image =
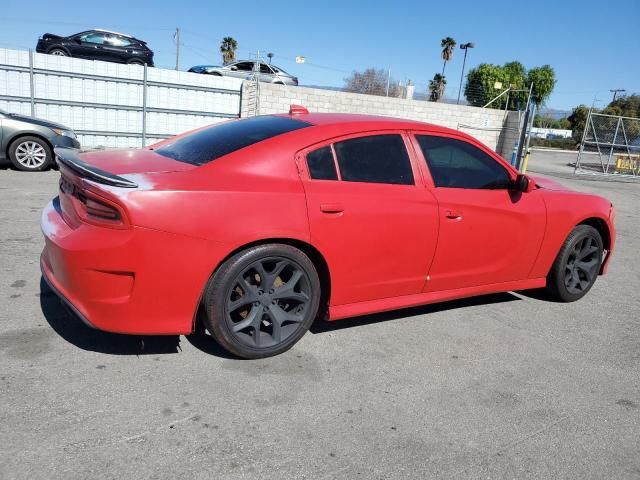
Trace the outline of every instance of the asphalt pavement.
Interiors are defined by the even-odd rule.
[[[255,479],[596,478],[640,478],[640,219],[640,181],[614,181],[572,175],[571,155],[534,151],[529,172],[547,174],[576,189],[606,195],[617,207],[618,241],[608,276],[600,278],[587,297],[573,304],[552,303],[531,295],[506,293],[319,325],[288,353],[266,360],[244,361],[230,358],[203,333],[189,337],[128,337],[92,331],[69,313],[41,281],[38,260],[43,243],[39,228],[40,211],[56,193],[58,172],[32,174],[0,169],[0,479],[169,479]]]

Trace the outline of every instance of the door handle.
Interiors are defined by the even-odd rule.
[[[321,204],[320,206],[320,210],[325,213],[331,213],[335,214],[344,212],[344,208],[342,205],[338,204]]]
[[[447,217],[446,218],[454,220],[461,220],[462,218],[462,214],[459,212],[448,210],[445,215]]]

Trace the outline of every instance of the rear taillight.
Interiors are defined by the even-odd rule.
[[[87,198],[84,204],[86,211],[88,216],[99,220],[120,221],[121,217],[120,212],[115,208],[109,205],[91,198]]]
[[[113,228],[129,228],[130,225],[123,206],[114,199],[107,197],[108,193],[100,191],[100,192],[93,191],[93,187],[83,180],[80,181],[80,186],[68,180],[63,175],[60,182],[60,190],[66,199],[62,202],[63,211],[69,214],[67,206],[69,202],[76,216],[80,221],[94,225]]]
[[[77,212],[82,221],[95,225],[114,228],[129,228],[129,223],[123,207],[117,203],[114,199],[106,198],[103,192],[97,193],[86,188],[84,180],[82,183],[85,188],[77,193]]]

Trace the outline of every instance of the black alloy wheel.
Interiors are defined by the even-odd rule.
[[[314,265],[303,252],[290,246],[274,244],[255,247],[236,255],[223,264],[210,281],[205,298],[206,319],[207,327],[214,337],[223,347],[242,358],[259,358],[275,355],[288,349],[302,337],[317,315],[320,293],[320,284]]]
[[[588,289],[592,284],[598,273],[599,266],[599,248],[593,236],[585,236],[573,246],[570,252],[565,265],[565,276],[564,281],[568,292],[572,294],[579,294]]]
[[[589,225],[577,225],[568,236],[560,250],[547,279],[547,292],[557,300],[565,302],[575,301],[583,297],[592,287],[598,277],[603,257],[603,242],[600,233],[593,227]]]

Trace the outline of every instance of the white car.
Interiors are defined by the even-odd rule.
[[[194,73],[233,77],[237,78],[248,79],[257,71],[261,82],[294,86],[298,86],[298,78],[289,74],[280,68],[270,64],[262,62],[240,60],[222,66],[208,65],[200,65],[192,67],[188,71]]]

